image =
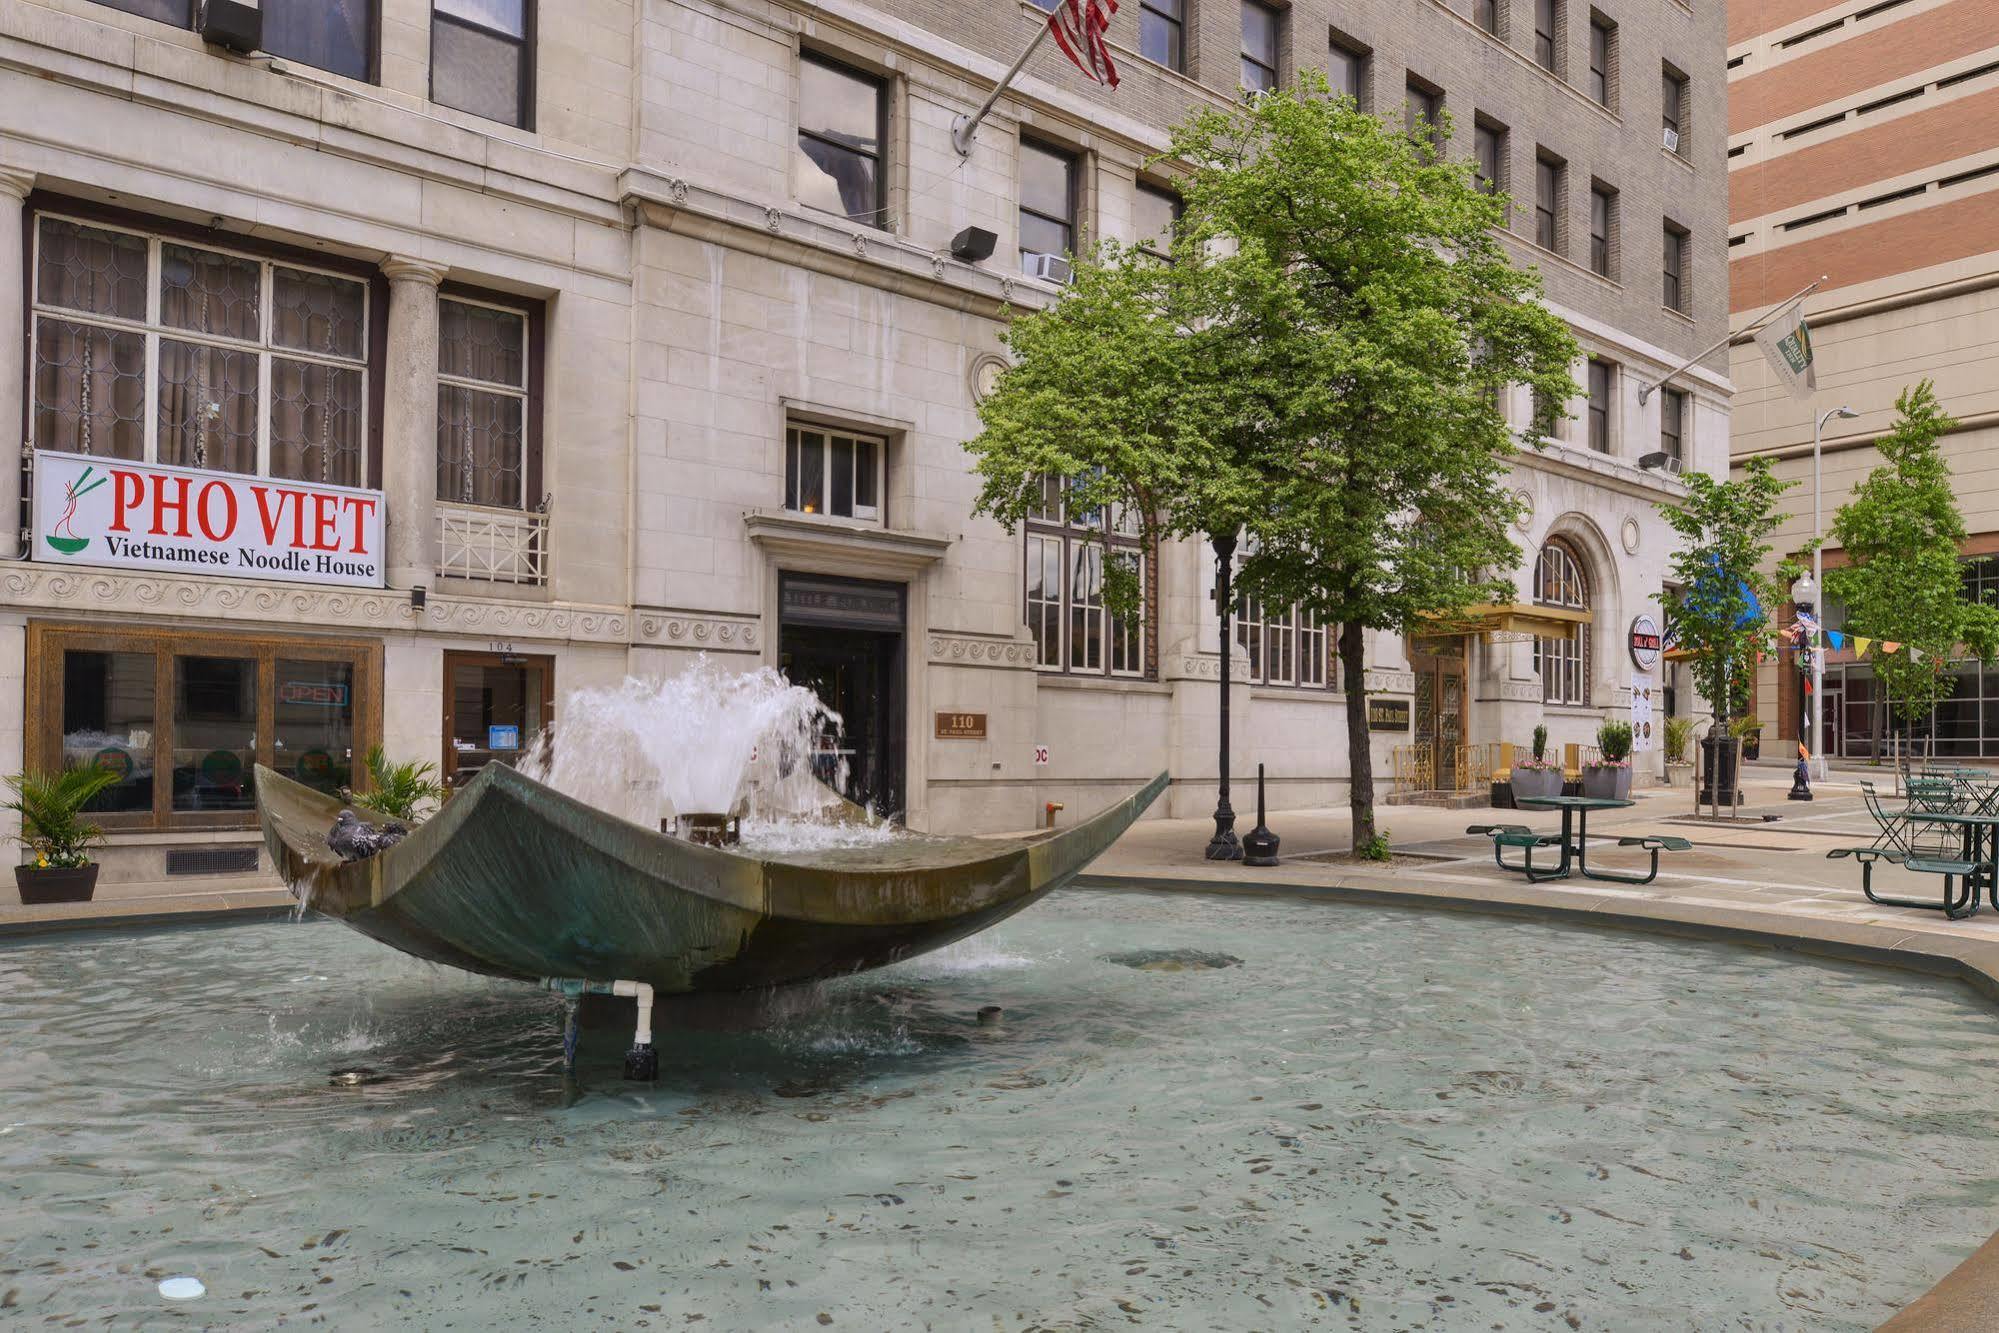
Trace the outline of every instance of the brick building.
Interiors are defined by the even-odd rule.
[[[1723,465],[1730,389],[1717,356],[1641,402],[1637,391],[1725,333],[1722,11],[1665,0],[1164,1],[1126,4],[1111,33],[1124,86],[1098,90],[1046,47],[960,159],[949,135],[1043,21],[1032,3],[728,0],[262,0],[260,49],[239,54],[196,33],[190,0],[17,0],[0,6],[0,320],[0,418],[21,422],[34,484],[0,489],[0,530],[33,524],[0,573],[0,765],[100,762],[118,768],[105,892],[140,896],[249,848],[247,766],[257,760],[331,786],[370,739],[462,778],[551,722],[567,689],[711,657],[783,667],[837,700],[866,790],[922,827],[1021,828],[1052,800],[1077,813],[1167,767],[1177,815],[1212,805],[1218,637],[1208,560],[1192,546],[1124,553],[1148,566],[1145,623],[1106,624],[1090,554],[1058,507],[1013,537],[968,514],[975,488],[960,447],[999,359],[1000,311],[1056,299],[1042,255],[1170,224],[1170,181],[1145,167],[1188,107],[1318,68],[1385,117],[1445,108],[1460,128],[1453,147],[1517,200],[1508,237],[1587,347],[1590,394],[1514,474],[1527,505],[1516,625],[1471,638],[1370,645],[1380,770],[1412,740],[1433,747],[1432,784],[1471,781],[1478,743],[1522,740],[1545,715],[1558,741],[1585,741],[1641,687],[1627,632],[1657,605],[1669,541],[1653,506],[1679,489],[1670,468]],[[1264,607],[1240,631],[1236,761],[1269,764],[1279,806],[1342,800],[1346,740],[1325,627]],[[950,238],[972,225],[998,234],[992,259],[954,259]],[[254,551],[203,538],[238,519]],[[1534,413],[1520,392],[1507,405],[1524,434]]]
[[[1890,426],[1901,390],[1928,375],[1962,428],[1943,443],[1971,535],[1964,551],[1967,595],[1999,598],[1999,29],[1991,4],[1977,0],[1744,0],[1729,7],[1730,304],[1739,327],[1819,277],[1826,281],[1808,302],[1820,391],[1809,405],[1782,393],[1753,344],[1735,346],[1730,369],[1737,387],[1733,456],[1772,456],[1779,475],[1801,483],[1785,497],[1790,519],[1776,536],[1780,550],[1797,551],[1812,534],[1811,438],[1814,416],[1847,405],[1861,415],[1825,423],[1823,521],[1880,460],[1872,442]],[[1825,751],[1834,758],[1869,759],[1881,754],[1890,728],[1872,670],[1848,648],[1826,662]],[[1999,674],[1970,663],[1957,665],[1957,694],[1933,720],[1938,749],[1955,757],[1999,756]],[[1799,735],[1798,674],[1787,657],[1764,667],[1758,693],[1761,715],[1785,737]],[[1845,623],[1835,604],[1828,623]]]

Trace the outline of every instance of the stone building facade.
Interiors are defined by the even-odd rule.
[[[1803,550],[1813,533],[1812,434],[1815,417],[1845,405],[1860,415],[1825,422],[1821,511],[1824,524],[1881,459],[1873,443],[1892,426],[1896,396],[1926,376],[1961,427],[1942,442],[1970,535],[1963,549],[1967,595],[1999,600],[1999,211],[1999,31],[1990,5],[1974,0],[1914,0],[1898,5],[1821,0],[1750,0],[1730,7],[1730,302],[1742,326],[1815,280],[1824,280],[1805,306],[1812,330],[1819,391],[1809,404],[1783,392],[1753,342],[1734,347],[1731,370],[1740,391],[1733,438],[1734,458],[1772,457],[1777,475],[1798,484],[1786,495],[1787,521],[1773,539],[1784,553]],[[1848,646],[1827,658],[1824,749],[1834,759],[1871,760],[1885,752],[1891,724],[1871,667]],[[1956,696],[1939,709],[1932,729],[1939,752],[1959,758],[1999,756],[1999,672],[1955,663]],[[1764,666],[1758,688],[1758,712],[1786,740],[1799,735],[1800,675],[1787,652]],[[1845,625],[1843,608],[1832,606],[1829,624]],[[1843,553],[1829,546],[1824,561],[1836,567]]]
[[[1047,254],[1106,236],[1138,241],[1171,218],[1170,178],[1148,165],[1187,108],[1310,68],[1327,72],[1382,116],[1440,106],[1515,206],[1508,238],[1588,349],[1593,392],[1518,460],[1520,612],[1474,637],[1370,644],[1379,771],[1422,730],[1447,753],[1430,783],[1448,783],[1458,744],[1524,740],[1537,720],[1573,743],[1631,705],[1633,619],[1657,612],[1670,539],[1654,508],[1679,490],[1671,469],[1723,466],[1730,390],[1719,360],[1675,370],[1725,334],[1722,14],[1665,0],[1593,8],[1576,0],[1300,0],[1282,9],[1222,0],[1125,7],[1111,33],[1124,84],[1099,90],[1045,47],[960,158],[950,134],[1044,21],[1034,4],[740,0],[263,0],[263,49],[242,54],[202,40],[185,0],[15,0],[0,11],[0,318],[0,419],[20,422],[34,480],[0,490],[0,529],[24,533],[0,574],[0,765],[100,762],[118,768],[106,891],[145,896],[246,855],[249,763],[336,783],[370,740],[463,777],[552,722],[567,690],[712,659],[781,667],[839,701],[869,790],[919,827],[1024,828],[1056,802],[1073,816],[1165,768],[1175,815],[1213,806],[1219,633],[1208,557],[1190,545],[1148,552],[1145,624],[1107,624],[1056,492],[1046,519],[1013,536],[969,514],[975,488],[961,446],[1000,358],[1004,313],[1057,299]],[[1324,627],[1259,610],[1236,658],[1254,665],[1233,687],[1236,772],[1264,762],[1279,808],[1343,800],[1345,729]],[[203,522],[259,524],[265,564],[202,565]],[[316,564],[345,534],[284,516],[380,513],[379,550],[357,517],[346,582]],[[952,256],[966,227],[998,238],[990,259]],[[1535,411],[1520,393],[1507,406],[1526,437]],[[1550,642],[1519,626],[1576,625]]]

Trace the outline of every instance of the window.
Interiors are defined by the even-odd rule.
[[[41,449],[359,487],[368,485],[369,284],[361,280],[140,232],[42,214],[36,217],[31,345],[33,441]]]
[[[1565,163],[1544,151],[1537,157],[1536,188],[1536,245],[1561,254],[1566,238],[1561,216],[1563,196],[1565,192]]]
[[[1666,308],[1683,314],[1688,312],[1687,287],[1685,276],[1688,241],[1688,233],[1669,220],[1663,224],[1662,241],[1663,278],[1662,303]]]
[[[1609,453],[1612,449],[1612,423],[1614,368],[1611,363],[1599,358],[1591,358],[1588,363],[1588,394],[1587,419],[1589,448],[1598,452]]]
[[[1617,191],[1599,182],[1592,185],[1591,196],[1591,223],[1590,266],[1593,272],[1607,278],[1613,277],[1614,242],[1617,210]]]
[[[1588,624],[1578,622],[1567,636],[1535,639],[1533,657],[1542,679],[1543,702],[1586,706],[1589,702]],[[1589,587],[1579,555],[1565,542],[1557,539],[1544,546],[1538,560],[1534,601],[1540,605],[1587,612],[1590,608]]]
[[[487,301],[448,295],[440,299],[437,430],[437,492],[439,501],[518,510],[540,504],[539,463],[531,389],[538,367],[531,365],[530,311]]]
[[[1410,137],[1434,147],[1440,146],[1442,133],[1443,93],[1411,75],[1406,85],[1405,116],[1405,131]]]
[[[1500,35],[1500,0],[1475,0],[1473,8],[1474,21],[1481,30],[1496,36]]]
[[[1332,93],[1352,98],[1358,109],[1367,109],[1366,79],[1369,56],[1362,48],[1349,45],[1336,39],[1331,42],[1327,77]]]
[[[787,429],[784,507],[789,511],[880,522],[886,442],[881,439],[810,425],[793,425]]]
[[[262,0],[262,47],[273,55],[358,80],[372,79],[376,18],[376,0]],[[506,7],[506,0],[469,0],[461,7],[485,14]]]
[[[1151,598],[1146,557],[1136,522],[1119,515],[1102,541],[1098,535],[1104,519],[1100,511],[1069,511],[1065,487],[1058,478],[1044,478],[1041,506],[1027,516],[1025,612],[1036,646],[1036,664],[1042,670],[1094,675],[1139,676],[1146,673],[1145,625]],[[1139,620],[1131,623],[1110,614],[1104,603],[1104,564],[1107,544],[1109,557],[1134,570],[1143,591]]]
[[[1244,89],[1253,92],[1270,91],[1279,83],[1279,29],[1281,18],[1275,9],[1252,0],[1244,0],[1241,21],[1241,82]]]
[[[238,631],[133,633],[33,623],[29,628],[29,762],[47,770],[92,767],[115,771],[120,779],[89,805],[94,819],[110,830],[254,826],[254,766],[259,763],[329,795],[366,779],[358,760],[378,734],[380,646],[342,641],[258,636]]]
[[[1685,465],[1684,436],[1686,422],[1686,394],[1684,390],[1665,388],[1661,390],[1661,424],[1660,447],[1675,463]]]
[[[1137,248],[1144,254],[1162,263],[1171,262],[1171,245],[1183,207],[1178,195],[1168,189],[1140,181],[1137,187],[1134,206],[1134,219]]]
[[[807,52],[800,59],[799,127],[794,162],[796,187],[801,203],[871,226],[881,226],[885,217],[885,174],[883,167],[887,95],[885,82]]]
[[[1139,51],[1144,58],[1177,71],[1184,70],[1184,0],[1141,0],[1139,20]]]
[[[1021,176],[1019,215],[1019,245],[1023,270],[1031,270],[1033,261],[1041,255],[1065,255],[1073,252],[1075,225],[1075,157],[1065,152],[1024,139],[1020,142]]]
[[[1617,24],[1600,13],[1593,11],[1591,17],[1590,42],[1589,95],[1594,101],[1607,108],[1615,108],[1615,69],[1617,38]]]
[[[1557,0],[1535,0],[1534,59],[1541,67],[1551,72],[1559,72],[1558,17]]]
[[[1688,79],[1668,65],[1662,68],[1662,146],[1675,153],[1685,157],[1687,148],[1685,118]]]
[[[1230,669],[1232,678],[1254,684],[1324,688],[1328,683],[1330,641],[1326,626],[1313,611],[1292,607],[1273,609],[1254,599],[1243,599],[1233,619],[1235,658]]]
[[[1487,194],[1494,195],[1505,192],[1507,185],[1507,129],[1489,121],[1481,120],[1475,123],[1474,146],[1478,188]]]
[[[433,0],[431,40],[431,99],[441,104],[508,125],[526,128],[532,125],[533,43],[531,28],[534,17],[532,0]]]

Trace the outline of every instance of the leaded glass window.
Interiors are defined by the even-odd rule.
[[[1544,703],[1586,705],[1590,702],[1587,624],[1579,623],[1565,636],[1536,638],[1533,655],[1536,668],[1541,673]],[[1537,565],[1534,600],[1537,604],[1574,610],[1590,609],[1590,590],[1582,562],[1573,548],[1559,538],[1543,546]]]
[[[368,285],[360,280],[209,246],[51,214],[36,216],[31,333],[32,441],[40,449],[358,487],[368,485]]]

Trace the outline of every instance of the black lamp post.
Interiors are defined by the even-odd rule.
[[[1236,861],[1243,859],[1243,848],[1234,830],[1235,814],[1230,803],[1230,687],[1232,590],[1232,561],[1237,545],[1236,535],[1213,535],[1211,541],[1217,564],[1216,600],[1220,626],[1219,777],[1218,802],[1214,813],[1215,831],[1205,851],[1206,859]]]

